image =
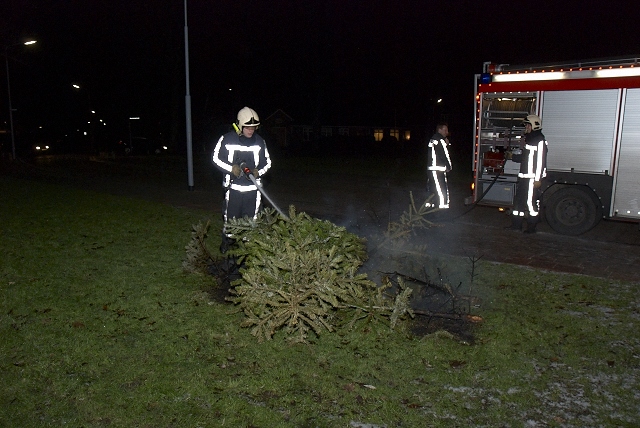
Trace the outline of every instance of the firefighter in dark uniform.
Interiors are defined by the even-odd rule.
[[[447,137],[449,134],[448,125],[444,123],[439,123],[436,128],[436,132],[431,138],[428,144],[427,158],[428,184],[427,190],[430,195],[434,195],[436,199],[434,202],[431,197],[426,204],[427,207],[436,207],[440,209],[449,209],[449,194],[447,180],[447,174],[452,168],[451,160],[448,149],[449,142]]]
[[[254,110],[249,107],[245,107],[237,113],[237,132],[230,132],[225,134],[218,140],[213,153],[213,163],[223,174],[223,186],[225,190],[225,195],[223,209],[223,217],[225,225],[231,218],[238,218],[247,217],[255,219],[261,207],[261,195],[256,186],[244,171],[248,168],[260,186],[260,178],[271,168],[271,160],[264,140],[255,132],[260,123],[258,115]],[[223,243],[220,250],[224,253],[228,248],[230,242],[225,231],[223,229]]]
[[[546,175],[546,164],[548,145],[545,137],[542,133],[541,118],[536,115],[528,115],[524,121],[525,129],[525,143],[521,154],[512,154],[511,159],[517,163],[521,163],[516,186],[515,204],[512,214],[512,224],[510,228],[520,231],[525,217],[527,226],[523,233],[535,233],[539,217],[540,207],[541,181]]]

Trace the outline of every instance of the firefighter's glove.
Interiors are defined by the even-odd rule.
[[[259,177],[259,173],[257,168],[255,169],[253,169],[251,173],[254,177],[255,178],[257,179]]]
[[[242,173],[242,170],[240,166],[234,164],[232,167],[232,174],[236,177],[240,177]]]
[[[541,181],[534,181],[534,188],[538,189],[539,188],[541,187]]]

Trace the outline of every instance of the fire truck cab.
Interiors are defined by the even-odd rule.
[[[483,73],[475,76],[475,118],[473,166],[474,175],[473,194],[465,202],[499,207],[510,210],[514,203],[519,165],[507,159],[507,152],[520,149],[524,139],[523,121],[528,114],[536,114],[542,118],[542,131],[548,143],[547,176],[542,182],[541,213],[552,228],[562,234],[579,235],[594,227],[603,217],[640,223],[640,57],[550,65],[524,66],[484,63]]]

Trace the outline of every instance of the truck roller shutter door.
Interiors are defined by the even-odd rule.
[[[617,109],[619,94],[619,89],[600,90],[552,91],[544,92],[542,111],[542,128],[549,144],[549,151],[547,161],[548,169],[556,171],[569,171],[573,168],[577,172],[586,172],[600,174],[610,171],[613,152]]]
[[[640,89],[636,88],[627,90],[622,126],[618,164],[616,168],[614,187],[613,216],[627,218],[640,219]]]

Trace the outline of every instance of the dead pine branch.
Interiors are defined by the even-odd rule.
[[[387,278],[391,276],[397,277],[400,281],[404,281],[433,289],[445,296],[446,300],[439,305],[438,309],[442,308],[450,303],[452,309],[448,312],[443,312],[439,310],[432,311],[422,310],[413,310],[415,314],[431,317],[468,321],[467,317],[472,316],[470,315],[472,303],[478,300],[475,296],[461,294],[455,291],[443,278],[440,269],[438,269],[439,283],[428,280],[424,280],[407,275],[396,271],[392,272],[379,272]],[[460,313],[457,308],[460,302],[468,308],[466,314]],[[461,288],[458,285],[457,289]]]
[[[420,285],[433,288],[441,292],[456,298],[457,296],[452,289],[449,284],[441,280],[442,285],[433,282],[428,280],[422,280],[399,272],[395,271],[393,272],[379,272],[379,273],[390,276],[392,275],[401,278],[406,281],[414,283]]]
[[[471,263],[471,268],[469,272],[470,276],[470,282],[472,285],[478,273],[476,271],[478,261],[484,256],[482,255],[478,256],[474,254],[475,255],[469,256],[467,257]]]
[[[428,197],[421,205],[417,206],[412,192],[410,192],[410,203],[407,211],[403,212],[400,218],[397,222],[389,222],[385,236],[385,240],[377,247],[379,248],[390,242],[395,243],[406,241],[416,229],[425,229],[433,226],[436,224],[426,218],[427,214],[437,211],[438,209],[431,206],[427,206],[433,196]]]
[[[192,226],[191,239],[185,248],[186,252],[186,258],[183,262],[183,268],[186,272],[195,273],[206,273],[208,266],[215,261],[214,257],[209,251],[206,245],[206,240],[211,221],[204,223],[200,221],[198,224]]]
[[[432,318],[441,318],[446,319],[463,321],[475,323],[479,323],[483,322],[483,318],[477,315],[466,314],[460,313],[455,313],[436,312],[425,310],[418,310],[414,309],[413,314],[425,316]]]

